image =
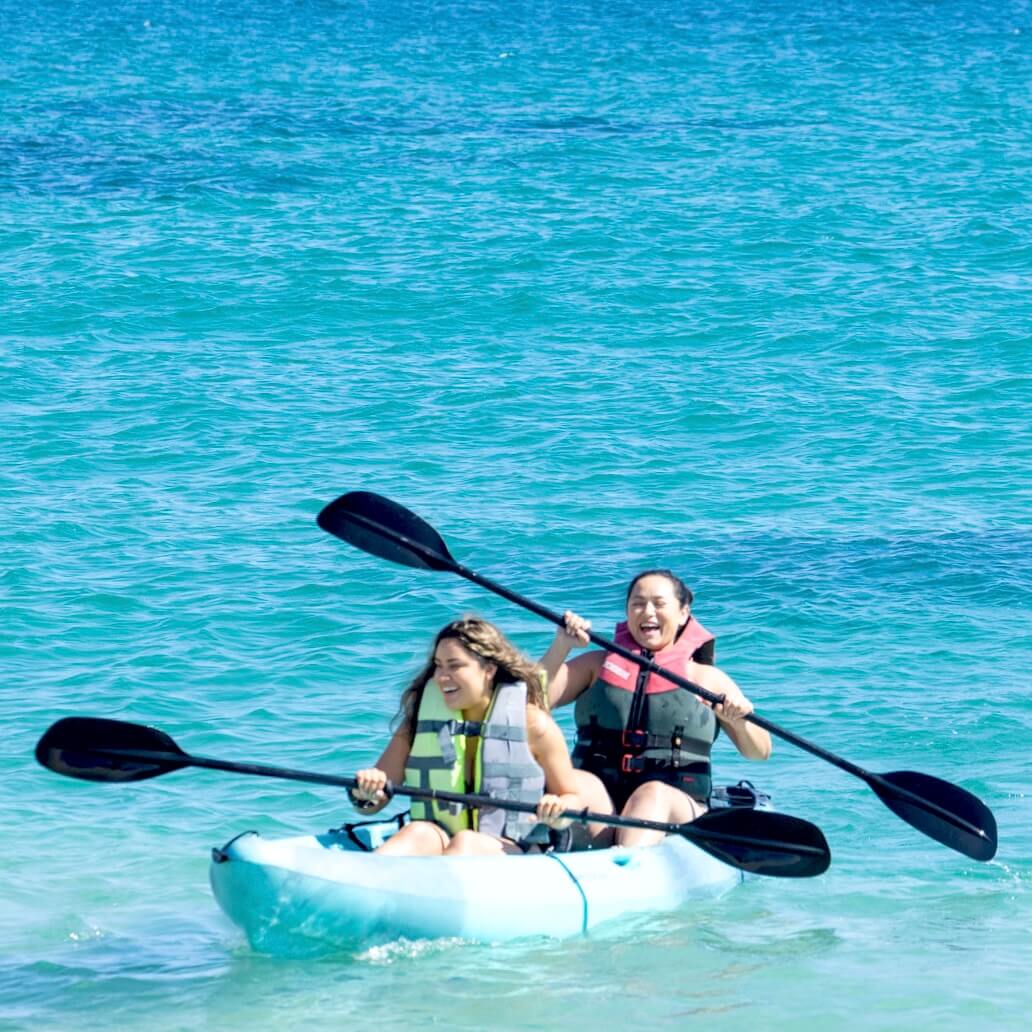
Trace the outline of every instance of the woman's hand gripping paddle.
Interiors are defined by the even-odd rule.
[[[149,779],[188,767],[194,767],[350,788],[358,786],[354,778],[263,765],[231,762],[190,755],[182,750],[169,735],[155,728],[103,718],[66,717],[53,724],[42,736],[34,752],[40,764],[65,776],[96,782],[129,782]],[[677,825],[581,811],[564,811],[563,816],[579,822],[594,822],[623,827],[641,827],[680,835],[728,865],[755,874],[779,877],[811,877],[823,873],[830,864],[830,851],[820,830],[804,820],[772,812],[736,808],[710,811],[691,823]],[[389,786],[388,794],[482,807],[487,806],[534,814],[534,804],[495,799],[487,795],[455,793],[403,785]]]

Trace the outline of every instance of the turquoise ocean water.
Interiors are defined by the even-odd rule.
[[[0,607],[0,1029],[197,1029],[626,1026],[789,1029],[1020,1028],[1029,1009],[1032,704],[1029,363],[1032,334],[1032,6],[1026,2],[494,2],[0,2]],[[551,639],[544,622],[460,580],[382,564],[320,533],[313,516],[335,494],[360,487],[390,495],[432,521],[461,561],[549,606],[577,608],[605,631],[620,616],[623,582],[643,565],[672,565],[697,589],[696,614],[719,635],[718,658],[769,718],[873,770],[920,769],[976,791],[999,818],[1000,854],[983,866],[938,846],[895,818],[862,783],[783,743],[762,768],[717,749],[722,778],[752,777],[828,835],[835,863],[819,881],[754,880],[716,901],[563,944],[396,946],[302,962],[255,955],[218,911],[207,886],[208,848],[249,827],[269,836],[325,829],[352,814],[339,791],[192,770],[133,787],[62,780],[33,764],[33,743],[55,717],[80,712],[155,723],[195,753],[348,774],[377,757],[399,692],[440,624],[468,609],[494,618],[534,654]]]

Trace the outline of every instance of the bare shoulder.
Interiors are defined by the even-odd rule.
[[[694,663],[690,678],[695,683],[702,687],[715,692],[722,692],[730,686],[735,686],[735,682],[723,671],[716,667],[698,663]]]
[[[598,674],[604,660],[606,653],[600,650],[594,650],[580,654],[568,662],[570,669],[592,679]]]
[[[377,766],[386,773],[391,780],[400,781],[403,777],[404,771],[411,749],[410,739],[408,729],[403,726],[397,729],[378,761]]]
[[[562,731],[551,716],[541,708],[532,704],[527,705],[527,745],[536,762],[541,766],[545,773],[546,782],[550,787],[548,791],[576,793],[576,788],[573,779],[571,761],[566,742]]]
[[[551,705],[556,708],[573,703],[597,677],[605,656],[604,652],[595,650],[581,654],[563,664],[555,674],[549,687],[549,694]]]
[[[547,736],[554,731],[559,730],[552,716],[540,707],[532,703],[527,703],[526,723],[528,739],[537,740]]]
[[[595,650],[583,653],[568,661],[567,668],[568,693],[572,697],[565,701],[571,701],[584,691],[597,677],[600,671],[606,655],[604,651]]]

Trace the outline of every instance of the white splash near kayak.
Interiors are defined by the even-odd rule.
[[[592,850],[580,852],[482,857],[396,857],[368,853],[399,827],[395,820],[347,827],[319,835],[267,840],[249,831],[212,852],[211,881],[216,899],[232,921],[244,930],[252,947],[261,952],[297,956],[340,950],[353,951],[396,940],[454,938],[493,943],[537,936],[564,938],[582,934],[604,922],[631,915],[672,910],[695,898],[723,893],[740,882],[744,875],[674,834],[653,847]]]

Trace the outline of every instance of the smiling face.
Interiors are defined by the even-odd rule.
[[[653,652],[660,651],[673,643],[680,629],[687,622],[690,611],[688,606],[680,603],[675,592],[674,586],[668,578],[661,575],[650,574],[639,579],[632,587],[627,603],[627,623],[631,635],[640,646]]]
[[[482,719],[490,705],[493,691],[493,680],[497,672],[497,665],[487,662],[469,650],[456,638],[445,638],[439,642],[435,650],[433,679],[449,709],[464,712],[467,719],[476,720]]]

